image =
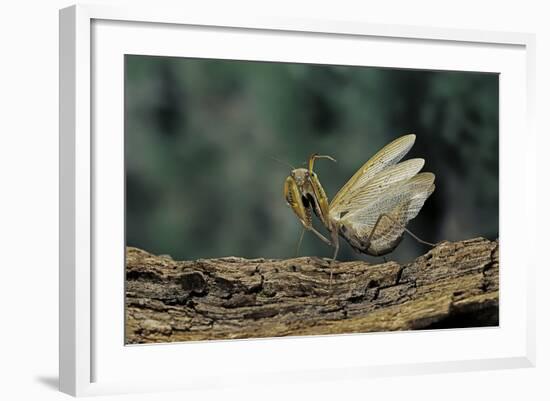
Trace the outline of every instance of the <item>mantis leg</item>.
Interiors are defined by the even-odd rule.
[[[301,234],[297,245],[296,252],[296,257],[298,257],[299,252],[304,235],[305,231],[305,228],[303,228],[301,232]]]
[[[324,242],[328,245],[331,246],[333,246],[332,245],[331,241],[327,239],[324,235],[317,231],[314,227],[303,222],[302,223],[303,227],[307,230],[311,231],[317,236]]]
[[[324,235],[320,233],[312,226],[306,224],[306,223],[302,222],[304,229],[311,231],[321,239],[325,243],[330,246],[334,246],[335,249],[331,263],[330,271],[329,286],[331,286],[332,282],[332,274],[333,276],[332,264],[335,260],[338,253],[339,248],[338,231],[338,227],[334,227],[332,231],[331,230],[331,235],[332,241],[328,240]]]
[[[339,251],[339,227],[337,226],[331,230],[331,234],[332,244],[335,247],[333,257],[331,263],[330,271],[329,286],[330,287],[332,283],[333,271],[332,265],[335,261]]]
[[[378,217],[378,218],[375,224],[368,237],[368,243],[370,244],[373,235],[378,225],[383,217],[387,218],[395,224],[399,226],[412,237],[418,242],[432,247],[436,246],[437,245],[423,240],[418,237],[404,226],[404,225],[400,223],[392,217],[384,213]]]
[[[332,239],[331,243],[335,248],[333,256],[332,261],[335,261],[339,251],[339,228],[335,226],[331,232],[331,239]]]

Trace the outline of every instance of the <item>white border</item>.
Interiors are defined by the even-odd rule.
[[[92,143],[94,154],[116,158],[116,151],[109,156],[101,142],[92,141],[90,105],[91,61],[92,48],[91,43],[92,20],[144,21],[203,26],[233,27],[262,29],[265,36],[276,36],[277,31],[334,33],[356,35],[360,39],[367,35],[392,41],[403,39],[436,39],[434,45],[451,44],[457,49],[474,48],[485,50],[484,43],[517,45],[527,52],[528,83],[514,82],[520,93],[527,91],[527,104],[531,113],[533,94],[533,55],[534,39],[531,35],[375,25],[343,22],[263,19],[234,19],[162,13],[154,10],[123,10],[104,7],[78,6],[62,10],[60,16],[60,95],[61,101],[60,132],[60,215],[60,387],[62,391],[80,395],[116,392],[161,390],[181,388],[199,388],[244,383],[253,378],[258,383],[275,383],[281,380],[364,377],[368,376],[527,366],[534,364],[534,322],[532,313],[534,296],[526,290],[535,286],[524,270],[515,282],[530,298],[514,297],[514,305],[500,309],[521,311],[523,318],[514,342],[501,334],[512,326],[502,319],[500,329],[463,330],[460,334],[464,341],[474,342],[485,336],[485,342],[492,342],[496,347],[462,357],[420,360],[410,355],[408,359],[380,359],[366,364],[357,352],[345,360],[339,358],[338,349],[365,346],[365,335],[182,344],[142,347],[104,346],[110,342],[103,329],[97,334],[98,344],[90,332],[100,321],[91,322],[92,251],[90,234],[92,230],[91,197],[96,195],[91,178],[102,165],[92,158]],[[527,172],[533,170],[534,157],[527,153],[527,144],[534,143],[534,135],[530,132],[519,140],[510,133],[502,143],[517,149],[519,167],[501,164],[501,176],[524,183],[521,213],[507,216],[519,228],[533,222],[534,211],[526,194],[534,194]],[[154,372],[146,372],[139,384],[117,374],[123,365],[126,372],[137,374],[145,372],[132,372],[131,365],[160,367],[167,361],[193,359],[195,354],[197,373],[191,380],[185,381],[174,375],[166,381],[155,380]],[[208,377],[199,371],[200,359],[231,360],[233,353],[252,362],[269,359],[271,368],[248,370],[237,367],[219,369]],[[368,336],[370,345],[387,338],[397,341],[419,341],[429,345],[445,338],[453,345],[455,331],[442,332],[398,333]],[[173,54],[173,49],[163,49],[157,38],[149,36],[147,54]],[[301,354],[310,358],[292,359],[293,372],[286,371],[288,356]],[[153,31],[178,30],[178,26],[159,25]],[[509,248],[503,248],[501,260],[513,260],[514,254],[505,255]],[[100,357],[93,365],[92,346]],[[101,355],[116,353],[117,358],[102,359]],[[107,51],[109,42],[102,42],[100,52]],[[96,366],[98,382],[90,382]],[[102,164],[110,167],[118,162],[113,159]],[[497,61],[491,71],[501,71]],[[501,180],[501,191],[506,189],[506,182]],[[99,302],[97,307],[105,309],[105,302]],[[250,58],[261,59],[257,51]],[[512,95],[500,92],[505,100]],[[102,227],[94,225],[95,234]],[[107,294],[103,300],[114,301]],[[107,327],[108,322],[103,322],[98,327]],[[104,237],[103,233],[95,238],[99,241]],[[107,313],[96,313],[102,319]],[[329,369],[327,362],[336,364]],[[247,377],[239,376],[244,371]]]

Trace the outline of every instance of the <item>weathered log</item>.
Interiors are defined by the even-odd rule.
[[[331,267],[329,260],[311,257],[303,257],[285,260],[247,259],[232,257],[191,261],[175,261],[167,256],[156,256],[136,248],[128,247],[126,254],[126,340],[127,344],[196,340],[249,338],[300,335],[484,326],[498,326],[499,287],[499,242],[477,238],[453,243],[444,241],[409,264],[401,265],[395,262],[372,265],[364,261],[334,262]],[[328,283],[332,267],[333,281]]]

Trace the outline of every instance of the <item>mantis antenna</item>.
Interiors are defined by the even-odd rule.
[[[275,157],[271,156],[271,159],[284,165],[290,167],[293,171],[295,168],[295,167],[286,162]]]

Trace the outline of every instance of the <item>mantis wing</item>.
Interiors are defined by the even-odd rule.
[[[386,168],[386,169],[379,172],[361,186],[352,191],[348,192],[347,196],[341,199],[339,203],[330,210],[330,214],[333,219],[338,220],[346,214],[366,207],[377,200],[395,185],[407,181],[419,172],[424,165],[424,159],[411,159]]]
[[[374,201],[365,207],[346,214],[340,221],[344,236],[351,236],[361,239],[370,238],[369,248],[378,252],[382,252],[386,249],[390,248],[402,237],[406,224],[418,214],[425,201],[433,192],[435,188],[434,182],[435,176],[431,173],[421,173],[404,182],[398,182],[393,185]],[[381,215],[386,215],[390,218],[380,218]]]
[[[352,194],[356,192],[378,173],[391,166],[399,162],[408,152],[412,147],[416,137],[413,133],[401,137],[393,141],[380,150],[359,169],[338,192],[330,203],[329,210],[341,211],[344,203]]]

